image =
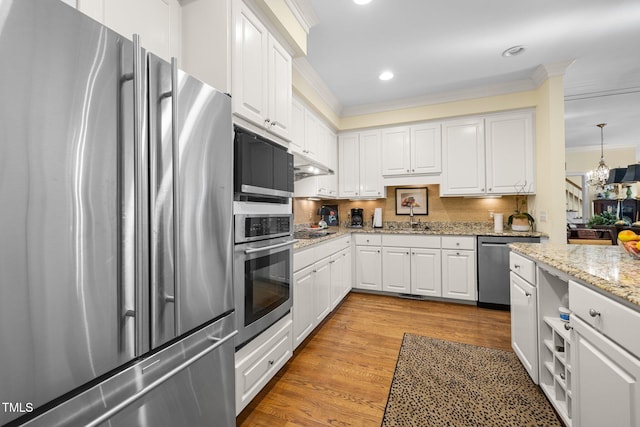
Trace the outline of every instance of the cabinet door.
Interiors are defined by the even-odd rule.
[[[313,272],[314,266],[312,265],[295,273],[293,277],[294,282],[293,295],[293,330],[294,350],[309,335],[315,326],[315,309],[314,305],[315,291],[314,281],[315,277]]]
[[[523,112],[519,113],[507,113],[494,116],[490,116],[485,119],[486,133],[486,179],[487,193],[504,194],[515,194],[516,190],[523,186],[526,193],[535,193],[535,166],[533,136],[533,117],[531,112]]]
[[[319,151],[321,144],[320,127],[320,123],[313,113],[308,110],[305,110],[305,154],[309,157],[322,163],[319,157]]]
[[[409,294],[411,286],[411,260],[409,248],[387,247],[382,247],[382,291]]]
[[[331,256],[330,260],[331,278],[331,311],[339,304],[343,297],[344,279],[344,258],[340,252]]]
[[[536,288],[514,273],[510,272],[510,279],[511,332],[512,348],[535,383],[538,383],[537,323]]]
[[[418,295],[433,296],[442,297],[441,249],[417,249],[413,248],[411,252],[411,294]]]
[[[342,289],[343,294],[342,298],[346,297],[346,296],[351,290],[353,285],[352,266],[352,258],[351,247],[343,250],[341,253],[344,259],[343,280],[343,291]]]
[[[233,57],[232,78],[232,98],[233,112],[258,125],[263,126],[265,120],[268,116],[268,51],[269,35],[265,27],[243,2],[239,1],[233,3],[234,23]]]
[[[411,173],[410,158],[410,132],[408,127],[399,127],[395,128],[385,129],[382,132],[382,174],[386,176],[406,175]]]
[[[380,131],[369,131],[360,133],[359,165],[360,169],[359,175],[360,179],[360,187],[359,196],[364,197],[382,197],[382,182],[381,153],[381,136]]]
[[[291,129],[291,139],[289,146],[292,152],[304,154],[305,146],[305,108],[300,102],[293,98],[292,105],[292,110],[291,114],[292,118]]]
[[[574,316],[572,316],[571,323],[574,327],[576,341],[573,368],[574,372],[574,425],[585,427],[592,427],[610,425],[639,427],[640,423],[640,360],[627,352]]]
[[[315,311],[315,325],[317,326],[326,316],[330,312],[331,306],[331,272],[329,258],[325,258],[325,259],[314,264],[315,276],[314,282],[315,290]]]
[[[421,174],[440,173],[442,169],[441,164],[441,129],[440,124],[430,123],[411,127],[411,163],[410,165],[412,174]]]
[[[359,133],[351,133],[340,135],[338,139],[339,149],[339,172],[338,176],[339,188],[339,197],[357,197],[359,194]]]
[[[355,287],[361,289],[377,290],[382,291],[381,276],[382,275],[381,262],[382,257],[380,247],[370,246],[356,246],[356,282]]]
[[[467,300],[476,300],[476,280],[475,257],[475,251],[459,250],[442,250],[442,268],[443,282],[442,297],[449,298]]]
[[[289,53],[272,36],[268,36],[268,88],[269,92],[268,96],[269,106],[268,112],[269,128],[270,131],[286,140],[290,140],[291,136],[292,94],[292,59]]]
[[[472,195],[485,193],[485,165],[484,142],[484,127],[482,119],[467,119],[445,122],[442,126],[442,174],[441,195]]]

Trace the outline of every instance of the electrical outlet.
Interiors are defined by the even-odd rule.
[[[492,210],[487,211],[489,212],[489,219],[493,219],[494,217],[494,211]]]
[[[539,217],[540,222],[546,222],[547,220],[547,212],[545,211],[541,211],[540,214],[540,219]]]

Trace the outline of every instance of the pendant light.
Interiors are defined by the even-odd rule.
[[[607,183],[609,176],[610,171],[604,160],[603,147],[604,142],[603,133],[603,129],[606,123],[602,123],[597,125],[601,131],[601,157],[597,168],[593,170],[588,173],[588,180],[589,184],[599,187],[604,187]]]

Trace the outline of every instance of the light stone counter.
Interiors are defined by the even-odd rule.
[[[512,250],[538,262],[546,264],[570,275],[592,286],[605,295],[613,296],[617,300],[634,309],[640,311],[640,260],[632,259],[620,246],[584,245],[572,245],[568,244],[560,245],[525,243],[514,243],[509,245]]]
[[[483,222],[430,222],[425,224],[430,228],[424,229],[425,223],[421,224],[419,228],[413,229],[409,228],[408,223],[386,223],[384,228],[365,227],[361,228],[337,227],[329,227],[329,231],[335,231],[335,233],[327,236],[310,239],[299,239],[293,249],[300,249],[351,233],[370,233],[393,234],[430,235],[454,235],[483,236],[506,236],[535,237],[545,237],[545,234],[536,232],[515,232],[507,229],[502,233],[494,233],[493,223]]]

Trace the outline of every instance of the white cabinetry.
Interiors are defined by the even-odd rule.
[[[241,1],[233,2],[232,12],[233,16],[232,69],[232,103],[233,113],[285,140],[290,140],[291,124],[292,94],[291,80],[292,64],[291,56],[267,29],[253,12]]]
[[[476,301],[476,296],[477,283],[476,274],[476,266],[475,237],[463,236],[442,236],[442,297],[449,298]]]
[[[235,379],[236,401],[236,414],[237,416],[267,383],[291,357],[293,352],[292,329],[292,315],[288,314],[242,348],[235,355]]]
[[[147,50],[166,60],[172,57],[180,57],[181,39],[181,6],[178,0],[139,0],[135,1],[125,0],[79,0],[77,9],[130,40],[133,34],[140,34],[142,46]]]
[[[298,347],[307,337],[342,300],[351,291],[351,236],[343,236],[307,249],[296,251],[294,255],[293,324],[293,341],[294,349]]]
[[[525,192],[532,195],[535,191],[533,117],[533,112],[509,112],[499,114],[446,121],[442,126],[442,175],[441,196],[481,195],[486,194],[514,194],[519,186],[524,186]]]
[[[418,125],[382,129],[382,175],[387,176],[406,176],[436,173],[441,173],[441,132],[439,123],[427,123]]]
[[[355,270],[356,278],[354,287],[360,289],[373,290],[382,291],[382,270],[381,235],[377,234],[365,234],[367,235],[354,234],[355,248]]]
[[[535,286],[535,265],[532,261],[512,252],[510,256],[510,296],[511,318],[511,330],[512,348],[533,380],[537,384],[538,378],[537,301],[537,290]]]
[[[563,420],[569,427],[572,423],[574,403],[573,385],[576,374],[572,362],[574,346],[569,326],[560,320],[558,308],[563,298],[568,292],[568,283],[569,277],[565,274],[550,267],[538,266],[536,271],[538,296],[539,356],[539,385]]]
[[[583,427],[610,425],[629,427],[640,427],[640,362],[638,350],[640,344],[637,338],[637,332],[640,328],[640,313],[634,311],[593,291],[578,283],[569,281],[569,300],[572,313],[571,324],[575,330],[574,359],[574,417],[576,425]]]
[[[442,289],[440,236],[387,235],[382,235],[382,269],[383,273],[382,286],[383,291],[415,295],[432,296],[438,297],[442,296]]]
[[[381,175],[381,135],[379,130],[340,134],[338,139],[339,151],[339,197],[362,198],[380,198],[384,196]]]

